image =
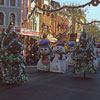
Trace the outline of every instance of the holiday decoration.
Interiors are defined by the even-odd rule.
[[[51,51],[51,48],[49,44],[50,44],[50,41],[46,40],[41,40],[40,43],[39,47],[39,51],[41,56],[39,61],[37,65],[38,72],[39,71],[49,71],[50,69],[51,59],[50,55]]]
[[[5,35],[3,31],[4,36],[2,36],[2,38],[0,46],[1,46],[0,51],[1,58],[0,61],[0,77],[3,83],[5,83],[14,84],[12,83],[18,84],[23,83],[28,79],[25,66],[24,67],[25,59],[23,53],[24,48],[23,44],[19,41],[18,36],[18,34],[13,31],[12,33],[11,30],[12,28],[10,26],[10,24],[7,30],[8,30],[10,31],[6,31],[10,33],[5,33]],[[9,27],[11,28],[10,30]]]
[[[0,35],[0,81],[2,79],[2,75],[1,68],[1,62],[2,64],[1,58],[3,55],[2,56],[1,44],[3,36],[6,34],[5,31],[4,29]]]
[[[93,6],[97,6],[100,2],[99,0],[92,0],[92,4]]]
[[[94,53],[94,48],[92,43],[89,39],[89,37],[87,33],[85,31],[84,29],[80,37],[80,40],[77,46],[75,51],[74,52],[72,56],[72,59],[76,61],[76,64],[73,68],[73,73],[78,74],[84,74],[84,79],[86,76],[86,74],[92,74],[96,73],[96,68],[95,70],[93,61],[96,59]]]
[[[58,42],[57,40],[56,47],[53,48],[53,52],[55,56],[51,64],[50,68],[50,72],[64,73],[66,72],[67,63],[66,60],[66,56],[64,46],[64,42],[60,40]]]
[[[94,6],[98,6],[98,5],[100,2],[99,0],[91,0],[91,1],[85,4],[77,6],[69,6],[65,5],[60,8],[53,10],[52,9],[50,10],[39,7],[41,6],[35,5],[35,6],[31,13],[30,15],[29,13],[28,20],[30,18],[35,10],[36,9],[38,9],[44,12],[45,11],[46,12],[50,12],[50,13],[59,11],[66,8],[73,8],[71,9],[77,8],[81,8],[92,5]],[[25,24],[25,23],[27,20],[23,23],[21,24]]]
[[[95,23],[100,23],[100,21],[91,21],[93,22],[85,23],[81,23],[77,22],[78,24],[87,25]]]
[[[90,6],[92,3],[93,6],[97,6],[100,2],[99,0],[91,0],[91,1],[85,4],[77,6],[69,6],[65,5],[62,7],[55,10],[50,10],[39,7],[41,6],[36,5],[35,8],[39,8],[37,9],[48,12],[54,12],[67,8],[82,8],[86,6]]]
[[[36,6],[35,4],[35,8],[38,8],[37,4]]]
[[[82,5],[76,6],[68,6],[66,5],[65,7],[65,5],[62,7],[55,10],[49,10],[42,8],[38,6],[38,9],[43,11],[50,12],[54,12],[67,8],[82,8],[86,6],[90,6],[91,3],[92,5],[92,1],[91,1],[87,3]]]

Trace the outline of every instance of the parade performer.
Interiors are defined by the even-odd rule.
[[[66,62],[66,53],[64,47],[64,42],[60,40],[58,40],[55,47],[53,48],[53,52],[55,56],[51,64],[50,68],[50,72],[64,73],[66,72],[67,63]]]
[[[75,41],[69,41],[68,44],[69,49],[68,50],[67,55],[67,59],[66,59],[68,67],[73,67],[76,63],[72,58],[71,56],[73,53],[75,49]]]
[[[19,84],[23,83],[28,79],[25,66],[24,67],[25,60],[24,56],[22,50],[23,52],[24,47],[22,43],[20,42],[18,38],[18,34],[17,34],[14,32],[10,32],[10,29],[8,34],[7,32],[3,37],[0,46],[1,44],[0,54],[1,52],[0,67],[1,79],[3,83],[15,84]]]
[[[50,71],[51,57],[50,56],[51,52],[50,41],[48,40],[41,40],[39,46],[40,59],[39,60],[37,66],[38,71]]]
[[[80,40],[76,48],[76,49],[73,54],[72,57],[76,62],[76,64],[73,68],[73,73],[78,74],[84,74],[84,79],[86,76],[86,74],[92,74],[96,73],[96,71],[93,65],[93,60],[95,59],[93,45],[89,39],[89,37],[87,33],[85,31],[84,29],[80,37]]]
[[[99,64],[99,68],[100,66],[100,43],[96,43],[96,53],[98,62]]]
[[[93,46],[95,58],[93,61],[95,70],[98,70],[99,66],[99,62],[98,59],[99,59],[96,47],[96,41],[95,36],[91,42]]]
[[[2,80],[2,76],[1,69],[1,56],[2,58],[1,46],[2,39],[5,34],[5,30],[3,30],[0,35],[0,82]]]

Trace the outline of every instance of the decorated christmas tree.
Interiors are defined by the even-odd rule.
[[[0,79],[1,79],[3,83],[8,83],[13,84],[11,83],[16,83],[18,84],[23,83],[28,79],[25,66],[24,67],[25,59],[23,53],[24,48],[23,44],[19,41],[18,36],[18,34],[12,30],[12,28],[11,24],[10,24],[7,30],[6,31],[6,32],[3,31],[1,36],[2,38],[0,40]]]
[[[73,73],[78,74],[83,74],[85,79],[87,73],[88,74],[92,74],[96,73],[96,71],[93,64],[93,60],[95,59],[94,51],[94,47],[91,41],[90,40],[88,35],[85,31],[84,29],[80,37],[80,40],[77,46],[75,51],[74,52],[72,56],[72,60],[73,58],[76,62],[76,64],[73,69]]]

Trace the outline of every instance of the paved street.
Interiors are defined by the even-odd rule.
[[[78,78],[82,76],[77,76],[77,77],[70,72],[72,71],[68,70],[65,74],[45,73],[41,73],[37,72],[36,68],[34,67],[27,67],[27,68],[29,75],[29,80],[25,84],[18,86],[13,86],[0,84],[0,100],[100,100],[100,71],[95,75],[90,75],[86,76],[89,78],[85,79],[81,78]]]

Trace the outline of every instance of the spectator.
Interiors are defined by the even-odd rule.
[[[34,61],[35,66],[36,65],[39,59],[38,48],[38,42],[35,42],[33,47],[32,50],[33,57]]]

